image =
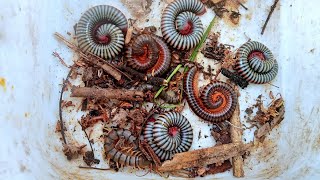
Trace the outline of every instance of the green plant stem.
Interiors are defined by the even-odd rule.
[[[210,23],[208,27],[202,37],[200,41],[195,48],[192,53],[189,59],[189,61],[193,62],[196,58],[199,51],[202,46],[202,45],[206,40],[215,22],[215,20],[217,16],[215,16]],[[179,64],[166,80],[167,82],[168,83],[169,83],[171,79],[178,71],[182,66],[183,65]],[[165,86],[161,86],[161,87],[157,92],[154,97],[155,100],[161,93],[164,90]],[[185,73],[188,69],[188,67],[185,67],[184,70]]]
[[[171,79],[179,70],[182,66],[183,65],[179,64],[170,75],[166,80],[168,84],[169,83]],[[156,99],[161,93],[165,87],[166,86],[162,86],[158,91],[155,96],[154,99]]]
[[[215,22],[217,16],[215,16],[210,23],[208,27],[202,37],[200,41],[195,48],[192,53],[189,59],[189,61],[194,62],[196,58],[199,51],[203,44],[206,40]],[[185,73],[188,69],[188,67],[185,67],[184,71]]]

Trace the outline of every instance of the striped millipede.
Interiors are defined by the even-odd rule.
[[[252,83],[261,84],[269,82],[273,80],[276,76],[278,72],[278,64],[274,57],[272,53],[266,46],[259,42],[253,41],[249,41],[240,47],[238,51],[239,57],[235,68],[242,77],[248,81]]]
[[[120,164],[120,166],[131,166],[139,168],[148,168],[151,163],[150,161],[146,160],[146,158],[140,152],[135,150],[138,148],[135,144],[136,142],[136,137],[133,136],[130,131],[122,129],[117,129],[119,130],[113,130],[109,132],[107,136],[105,136],[105,142],[104,147],[106,156],[108,160],[111,159],[115,162],[116,162],[117,166]],[[120,139],[123,139],[129,143],[134,144],[133,150],[129,150],[126,152],[120,150],[115,147],[117,143]]]
[[[147,75],[148,74],[155,76],[159,76],[166,72],[170,65],[171,61],[171,54],[166,44],[162,40],[162,39],[154,35],[143,34],[139,36],[135,39],[133,41],[128,48],[126,52],[126,56],[128,60],[128,65],[137,70],[142,71],[147,71]]]
[[[168,112],[158,116],[155,121],[148,121],[145,128],[143,133],[144,139],[146,139],[148,143],[155,153],[160,159],[162,161],[166,160],[171,159],[174,154],[177,153],[188,151],[191,146],[193,139],[193,130],[188,120],[182,115],[176,112]]]
[[[98,5],[87,10],[81,17],[77,24],[76,33],[78,44],[81,49],[86,52],[90,52],[99,56],[103,58],[109,59],[114,57],[119,54],[122,49],[124,45],[124,37],[126,33],[128,26],[127,20],[123,13],[115,7],[106,5]]]
[[[203,27],[201,21],[197,15],[203,15],[206,11],[204,4],[197,0],[176,0],[171,3],[166,7],[162,16],[161,23],[161,28],[162,34],[167,43],[174,48],[181,50],[188,50],[196,46],[200,41],[203,34]]]
[[[196,67],[192,67],[187,72],[184,77],[184,81],[183,85],[186,95],[188,104],[195,114],[204,120],[211,122],[218,122],[223,121],[229,119],[232,115],[236,107],[237,101],[237,95],[234,89],[228,84],[220,81],[216,81],[206,85],[199,98],[197,83],[199,73]]]

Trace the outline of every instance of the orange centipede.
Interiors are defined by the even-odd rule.
[[[224,82],[218,81],[213,82],[207,85],[201,93],[199,98],[199,92],[197,84],[199,73],[196,67],[192,67],[185,75],[183,84],[186,95],[187,101],[190,107],[195,114],[201,118],[206,121],[213,122],[218,122],[223,121],[229,119],[232,115],[236,107],[237,101],[237,95],[234,89],[228,84]]]

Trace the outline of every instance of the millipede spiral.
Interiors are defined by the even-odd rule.
[[[206,11],[204,4],[197,0],[176,0],[169,4],[165,9],[162,16],[161,23],[161,28],[162,34],[167,43],[174,48],[181,50],[188,50],[196,46],[200,41],[203,34],[203,28],[201,20],[196,15],[203,15]]]
[[[137,70],[141,71],[145,71],[149,74],[151,74],[154,76],[159,76],[166,72],[170,66],[171,60],[171,55],[170,51],[165,42],[162,41],[162,39],[154,35],[142,34],[135,38],[132,42],[127,49],[126,53],[126,57],[128,61],[128,65]]]
[[[105,137],[105,141],[104,146],[106,157],[107,159],[111,159],[115,162],[121,166],[131,166],[140,168],[144,168],[148,167],[151,163],[150,161],[146,160],[146,158],[138,151],[133,151],[138,149],[136,145],[135,146],[136,137],[133,136],[130,131],[122,129],[117,129],[119,130],[113,130],[108,133]],[[135,145],[133,150],[130,150],[130,152],[126,152],[116,149],[115,145],[118,142],[120,138],[122,138],[129,143],[133,144]]]
[[[201,93],[200,98],[199,96],[197,84],[198,76],[199,73],[196,67],[192,67],[185,75],[184,80],[184,90],[186,94],[188,104],[194,113],[198,116],[204,120],[211,122],[218,122],[223,121],[229,119],[232,115],[236,107],[237,103],[237,95],[235,91],[229,84],[219,81],[214,82],[206,85],[204,89]]]
[[[161,161],[171,159],[174,154],[177,153],[188,151],[191,146],[193,139],[193,130],[188,120],[182,115],[176,112],[168,112],[159,116],[155,121],[148,121],[144,130],[144,137],[147,141],[150,146]]]
[[[272,53],[266,46],[259,42],[253,41],[249,41],[240,47],[238,51],[239,57],[235,68],[241,76],[249,82],[253,83],[260,84],[266,83],[272,81],[276,76],[278,72],[278,64],[274,57]]]
[[[79,47],[86,52],[90,52],[94,54],[103,58],[109,59],[114,57],[119,54],[122,49],[124,45],[124,37],[126,33],[128,25],[127,20],[123,13],[121,11],[114,7],[106,5],[98,5],[87,10],[81,17],[77,25],[76,32]]]

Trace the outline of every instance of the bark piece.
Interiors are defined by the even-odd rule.
[[[263,139],[271,130],[283,120],[285,111],[284,107],[282,107],[279,112],[279,115],[276,117],[270,122],[268,122],[266,123],[257,130],[255,132],[255,137],[259,139]]]
[[[92,97],[100,99],[117,99],[121,100],[138,101],[143,101],[144,93],[141,91],[132,90],[120,89],[111,89],[113,88],[100,89],[85,87],[72,87],[71,93],[71,97]]]
[[[181,153],[175,154],[172,160],[165,161],[159,169],[159,171],[173,171],[187,168],[196,167],[202,167],[211,164],[223,161],[229,159],[233,157],[242,155],[252,147],[254,147],[252,143],[247,144],[237,143],[232,143],[228,144],[225,144],[203,149],[195,150]]]
[[[235,126],[231,126],[230,133],[231,131],[231,141],[234,143],[242,143],[242,129],[239,127],[242,127],[240,120],[240,109],[239,104],[238,102],[236,109],[233,114],[233,115],[230,120],[230,122]],[[236,177],[244,177],[243,162],[243,160],[242,155],[240,155],[232,158],[233,170],[233,175]]]

